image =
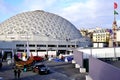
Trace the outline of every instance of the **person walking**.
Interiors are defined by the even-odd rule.
[[[17,77],[17,68],[15,68],[14,71],[14,76],[16,80]]]
[[[45,54],[45,59],[48,60],[48,54]]]
[[[21,71],[22,70],[18,69],[18,80],[20,77]]]
[[[27,67],[28,66],[24,65],[24,70],[22,71],[26,72],[27,71]]]

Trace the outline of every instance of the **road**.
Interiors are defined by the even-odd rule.
[[[64,62],[60,62],[46,61],[47,62],[43,62],[50,68],[50,73],[45,75],[40,75],[36,73],[34,73],[31,71],[25,72],[21,72],[21,78],[18,80],[85,80],[85,75],[87,74],[83,74],[79,72],[79,69],[77,69],[73,66],[75,65],[70,62],[68,63]],[[1,77],[5,80],[15,80],[14,77],[14,73],[12,68],[11,65],[7,65],[4,61],[2,69],[0,71],[0,77]]]

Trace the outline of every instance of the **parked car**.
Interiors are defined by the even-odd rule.
[[[2,60],[0,60],[0,68],[2,68]]]
[[[44,74],[42,73],[48,74],[50,70],[49,69],[45,64],[41,63],[34,65],[33,68],[33,72],[35,72],[39,74]]]
[[[35,62],[40,62],[44,60],[44,58],[39,56],[35,56],[33,57]]]

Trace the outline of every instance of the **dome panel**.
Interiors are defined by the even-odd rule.
[[[64,40],[69,39],[76,39],[81,38],[81,34],[80,33],[74,25],[72,24],[67,20],[55,14],[47,12],[45,12],[41,10],[38,10],[34,11],[24,12],[16,15],[12,17],[0,24],[1,29],[0,30],[0,35],[15,34],[31,34],[35,36],[36,35],[42,35],[40,34],[44,35],[52,37],[51,38]]]

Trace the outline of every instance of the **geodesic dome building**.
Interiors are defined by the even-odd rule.
[[[18,14],[10,18],[1,24],[0,25],[1,29],[0,30],[0,35],[3,35],[3,38],[1,39],[8,40],[20,40],[24,39],[22,37],[26,35],[30,36],[30,39],[28,39],[32,41],[47,40],[44,38],[49,38],[51,40],[61,40],[81,38],[81,34],[79,32],[75,27],[75,26],[65,19],[57,15],[50,13],[38,10],[37,11],[23,12],[25,13]],[[7,35],[7,37],[4,36]]]
[[[78,29],[72,24],[67,20],[55,14],[54,14],[40,10],[35,10],[37,11],[30,11],[21,13],[16,15],[12,17],[0,24],[0,44],[1,44],[0,48],[3,49],[11,49],[16,51],[17,52],[24,52],[26,51],[26,47],[27,41],[29,41],[29,45],[31,53],[32,52],[34,52],[39,53],[37,52],[52,50],[61,53],[65,53],[72,47],[78,47],[84,45],[88,45],[88,41],[84,38],[83,39]]]

